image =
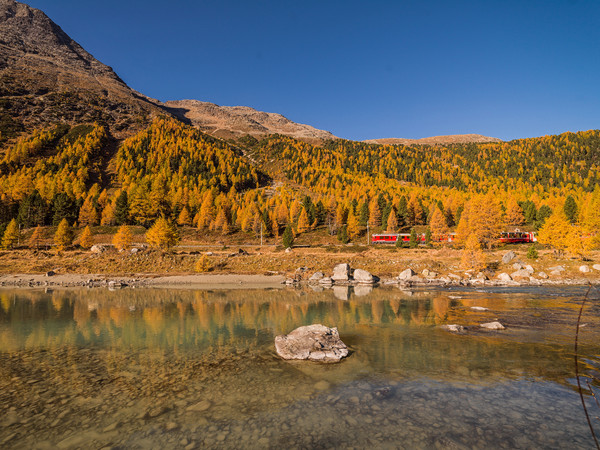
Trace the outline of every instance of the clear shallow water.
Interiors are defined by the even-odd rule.
[[[313,448],[593,448],[593,443],[575,386],[573,350],[575,320],[584,289],[499,289],[487,292],[451,290],[409,292],[392,289],[339,289],[316,292],[312,290],[250,290],[212,291],[146,289],[104,290],[0,290],[0,447],[17,448],[199,448],[204,447],[241,448],[290,447]],[[312,322],[337,327],[353,353],[339,365],[281,361],[274,352],[274,336]],[[580,340],[580,371],[598,376],[600,356],[600,309],[597,302],[586,309]],[[484,332],[474,328],[465,335],[453,335],[436,327],[446,322],[473,325],[496,319],[510,326],[503,332]],[[597,417],[600,411],[588,396],[590,411]],[[490,311],[472,312],[470,306],[486,306]]]

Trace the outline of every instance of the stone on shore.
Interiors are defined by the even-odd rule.
[[[512,277],[509,274],[505,273],[500,273],[497,277],[498,280],[503,281],[512,281]]]
[[[473,306],[469,308],[474,311],[488,311],[488,308],[483,307],[479,306]]]
[[[373,284],[377,282],[378,281],[377,277],[375,277],[369,272],[365,270],[361,269],[355,269],[353,275],[354,281],[360,284]]]
[[[275,343],[277,354],[284,359],[289,360],[295,359],[322,362],[337,362],[348,355],[348,350],[346,345],[341,341],[337,328],[330,328],[320,324],[307,325],[297,328],[288,334],[276,336]]]
[[[582,265],[579,267],[579,271],[583,273],[587,273],[591,272],[591,269],[586,265]]]
[[[308,281],[311,282],[317,282],[325,277],[325,275],[321,272],[315,272],[309,279]]]
[[[600,271],[600,264],[595,264],[591,267],[595,270],[596,270]]]
[[[542,271],[538,273],[538,277],[542,279],[548,279],[548,275],[544,272]]]
[[[531,273],[525,269],[520,269],[510,274],[511,278],[514,280],[521,278],[525,278],[529,279]]]
[[[480,327],[483,328],[491,330],[504,330],[505,328],[500,322],[496,321],[492,322],[480,324]]]
[[[512,251],[508,251],[510,252],[505,253],[502,258],[502,262],[505,264],[507,264],[511,261],[516,257],[516,254]]]
[[[409,268],[400,273],[398,277],[399,280],[407,280],[416,275],[416,272]]]
[[[333,274],[331,278],[334,282],[337,281],[349,281],[350,277],[350,268],[349,264],[345,263],[343,263],[335,266],[333,270]]]
[[[90,250],[93,253],[102,253],[106,251],[107,250],[106,246],[97,244],[95,245],[93,245]]]

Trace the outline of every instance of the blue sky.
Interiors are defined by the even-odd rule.
[[[100,1],[34,0],[25,3],[42,10],[99,60],[111,66],[133,88],[158,100],[197,99],[224,105],[243,105],[283,114],[289,119],[327,130],[340,137],[357,140],[388,137],[418,138],[436,135],[474,133],[508,139],[600,128],[600,4],[597,0],[399,1],[305,0],[301,2],[217,0],[207,1],[104,0]]]

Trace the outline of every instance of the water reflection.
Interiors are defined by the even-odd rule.
[[[84,439],[128,445],[135,429],[151,435],[156,426],[173,430],[161,445],[169,447],[184,440],[207,446],[218,446],[220,441],[238,447],[278,445],[317,445],[307,436],[285,433],[274,435],[268,430],[297,426],[298,416],[309,412],[314,417],[299,428],[310,434],[336,416],[344,425],[330,424],[349,439],[331,444],[382,445],[401,438],[417,447],[490,444],[520,431],[537,437],[527,442],[510,441],[512,446],[552,445],[563,441],[589,443],[580,422],[573,418],[560,437],[538,436],[532,432],[557,418],[546,412],[558,405],[574,417],[579,411],[574,392],[572,342],[580,292],[532,292],[418,291],[343,287],[336,289],[200,291],[163,289],[87,290],[0,290],[0,413],[9,414],[0,423],[0,443],[12,433],[25,439],[32,432],[42,435],[50,447],[75,434],[63,447],[80,447],[75,430],[89,430]],[[335,326],[354,353],[340,365],[327,365],[283,362],[274,355],[273,336],[312,322]],[[580,337],[583,373],[596,371],[599,359],[599,310],[591,308],[586,317],[586,326]],[[471,326],[497,318],[509,326],[505,332],[484,332],[474,327],[464,336],[440,331],[438,324],[455,323]],[[491,422],[479,425],[482,434],[441,439],[430,430],[446,430],[445,436],[481,415]],[[510,432],[517,417],[529,417],[531,424]],[[511,418],[490,401],[511,403]],[[378,441],[373,441],[371,425],[387,430]],[[103,440],[94,434],[105,429],[108,440]],[[470,306],[487,307],[488,311],[471,311]],[[572,441],[575,429],[582,441]],[[120,438],[110,436],[118,427]]]

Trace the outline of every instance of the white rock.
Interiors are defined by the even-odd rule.
[[[92,253],[102,253],[106,251],[107,250],[106,246],[98,244],[94,245],[90,249]]]
[[[480,324],[480,327],[483,328],[491,330],[503,330],[506,328],[499,322],[496,321],[488,323]]]
[[[291,253],[293,250],[289,247],[285,249],[285,253]]]
[[[346,263],[342,263],[344,264],[339,264],[335,266],[333,270],[333,274],[331,278],[334,281],[348,281],[350,278],[350,266]]]
[[[353,278],[357,283],[364,284],[373,284],[376,282],[376,278],[372,274],[365,270],[361,269],[355,269],[353,274]]]
[[[428,277],[430,275],[430,271],[427,269],[423,269],[422,274],[423,276]]]
[[[511,281],[512,279],[510,275],[506,273],[500,273],[497,277],[498,280],[503,281]]]
[[[514,272],[510,275],[512,279],[525,278],[529,278],[531,274],[530,272],[524,269],[521,269]]]
[[[446,324],[448,325],[443,325],[439,328],[446,330],[447,331],[458,333],[462,333],[466,331],[466,328],[463,326],[455,324]]]
[[[595,270],[596,270],[600,271],[600,264],[595,264],[591,267]]]
[[[295,359],[325,362],[336,362],[348,355],[348,350],[346,345],[341,340],[337,328],[330,328],[320,324],[314,324],[307,326],[299,327],[288,334],[276,336],[275,343],[277,354],[284,359]]]
[[[416,275],[416,272],[409,268],[400,273],[398,277],[399,280],[407,280],[411,278],[412,276]]]
[[[544,272],[543,271],[538,273],[538,277],[542,279],[547,279],[548,277],[548,275]]]
[[[489,279],[483,272],[479,272],[476,276],[476,279],[482,281],[488,280]]]
[[[326,276],[321,272],[316,272],[309,278],[309,282],[316,282],[320,280]]]
[[[529,272],[531,274],[533,274],[535,271],[533,267],[534,266],[528,265],[526,265],[525,268],[525,270]]]
[[[475,311],[488,311],[488,308],[477,306],[473,306],[469,308],[472,310]]]
[[[508,251],[510,252],[505,253],[502,258],[502,262],[505,264],[507,264],[511,261],[516,257],[516,254],[512,251]]]
[[[521,263],[517,262],[512,265],[513,269],[519,271],[517,270],[521,270],[523,267]]]
[[[579,267],[579,271],[583,273],[587,273],[591,272],[591,269],[586,265],[582,265]]]
[[[452,279],[456,280],[460,280],[461,278],[460,276],[452,273],[449,273],[447,276]]]
[[[565,269],[564,267],[559,265],[559,266],[552,267],[548,269],[549,271],[554,272],[559,272],[565,271]]]

